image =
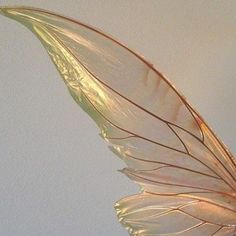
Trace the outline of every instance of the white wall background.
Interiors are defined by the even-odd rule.
[[[117,221],[113,207],[113,203],[122,197],[135,192],[138,188],[116,170],[124,167],[123,163],[111,153],[97,135],[98,131],[93,123],[72,100],[55,69],[38,40],[25,28],[13,21],[1,16],[0,21],[0,236],[7,236],[37,236],[45,235],[56,236],[61,235],[72,236],[77,235],[96,236],[119,236],[127,234]],[[0,5],[26,5],[43,8],[66,15],[99,28],[113,36],[143,55],[170,79],[184,94],[195,108],[201,113],[218,135],[230,148],[232,152],[236,153],[235,137],[236,131],[235,119],[236,111],[236,1],[213,1],[127,0],[60,0],[54,1],[42,0],[38,1],[32,0],[2,0]]]

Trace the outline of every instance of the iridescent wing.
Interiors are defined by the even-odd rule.
[[[128,166],[121,171],[141,186],[141,192],[133,196],[129,196],[117,202],[115,206],[120,221],[127,229],[131,235],[145,236],[152,235],[201,235],[205,236],[216,235],[235,235],[236,231],[236,164],[231,154],[212,132],[203,120],[162,74],[141,57],[110,37],[93,28],[71,19],[42,10],[23,7],[21,8],[1,8],[1,13],[26,25],[41,41],[62,77],[70,93],[75,100],[94,120],[101,129],[101,135],[110,145],[110,149],[122,159]]]

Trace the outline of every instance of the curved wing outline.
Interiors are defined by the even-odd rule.
[[[201,117],[175,88],[164,76],[142,57],[109,36],[91,27],[77,21],[39,9],[22,7],[18,8],[0,8],[1,13],[26,25],[42,42],[76,102],[95,120],[101,130],[101,135],[110,145],[111,150],[124,160],[128,167],[121,171],[142,187],[139,194],[122,199],[115,205],[119,219],[128,230],[130,234],[143,236],[156,235],[233,235],[236,228],[236,164],[234,158],[214,134]]]

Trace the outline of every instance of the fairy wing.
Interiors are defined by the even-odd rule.
[[[202,235],[206,236],[215,235],[234,235],[236,227],[236,164],[231,154],[212,132],[203,120],[162,74],[141,57],[110,37],[91,27],[59,15],[42,10],[23,7],[21,8],[1,8],[1,13],[26,25],[41,41],[58,70],[73,98],[94,120],[101,130],[101,135],[110,145],[110,149],[122,159],[128,166],[121,171],[141,186],[141,193],[119,200],[115,206],[120,221],[127,229],[131,235],[143,236],[154,235]]]

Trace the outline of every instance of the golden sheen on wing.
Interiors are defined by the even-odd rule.
[[[102,136],[110,145],[110,149],[122,159],[126,165],[122,172],[141,187],[140,193],[123,198],[114,205],[120,222],[127,230],[130,235],[137,236],[171,235],[184,236],[231,236],[236,235],[236,163],[232,155],[215,135],[201,117],[165,77],[149,63],[140,56],[123,45],[100,31],[78,21],[53,13],[44,10],[24,7],[1,8],[0,13],[18,21],[30,29],[39,39],[47,51],[73,98],[94,120],[100,128]]]

